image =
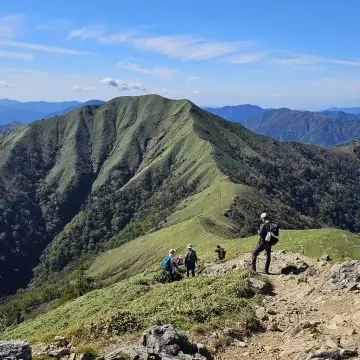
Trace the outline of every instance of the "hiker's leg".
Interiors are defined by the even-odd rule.
[[[189,277],[190,270],[187,268],[187,277]]]
[[[265,273],[267,273],[268,275],[271,261],[271,246],[267,246],[266,249],[266,258],[265,269]]]
[[[252,270],[255,271],[256,271],[256,266],[257,258],[260,253],[260,252],[264,250],[264,246],[263,244],[259,242],[254,250],[252,254]]]
[[[195,270],[192,270],[192,276],[195,277]]]

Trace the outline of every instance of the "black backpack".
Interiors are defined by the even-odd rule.
[[[279,239],[279,228],[277,224],[271,223],[270,222],[269,229],[269,230],[266,236],[265,240],[268,244],[272,246],[278,243]]]

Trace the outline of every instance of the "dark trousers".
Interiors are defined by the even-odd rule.
[[[271,245],[269,245],[263,241],[260,240],[257,245],[252,254],[252,268],[255,272],[256,270],[256,264],[258,255],[263,251],[266,251],[266,255],[265,272],[268,273],[269,271],[270,264],[271,260]]]
[[[188,278],[191,271],[193,277],[195,277],[195,270],[193,270],[187,269],[187,276]]]

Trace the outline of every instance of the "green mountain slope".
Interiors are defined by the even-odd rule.
[[[329,149],[292,143],[280,143],[272,139],[255,134],[238,124],[228,122],[199,108],[187,100],[175,101],[152,95],[137,97],[124,97],[113,100],[101,106],[87,106],[73,111],[64,116],[36,122],[0,136],[0,277],[1,293],[11,292],[28,283],[32,276],[31,269],[36,266],[34,284],[41,284],[69,265],[75,264],[82,256],[90,256],[109,248],[116,247],[147,233],[191,219],[200,223],[205,232],[228,238],[252,234],[258,225],[258,214],[265,209],[276,218],[282,228],[305,228],[327,226],[335,226],[354,231],[360,230],[360,192],[358,188],[360,161],[356,153],[349,148]],[[18,276],[14,279],[14,270]]]

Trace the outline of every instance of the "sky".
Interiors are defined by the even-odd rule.
[[[301,109],[318,110],[334,106],[360,106],[360,29],[359,25],[360,0],[152,0],[107,0],[97,1],[1,0],[0,13],[0,97],[26,101],[40,100],[53,101],[101,99],[106,100],[119,96],[155,93],[171,98],[187,98],[201,106],[219,106],[251,103],[266,107],[285,107]]]

